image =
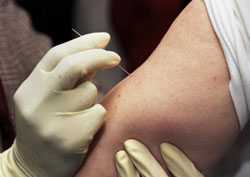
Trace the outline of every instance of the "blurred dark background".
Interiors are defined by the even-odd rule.
[[[142,64],[149,56],[156,47],[172,23],[178,15],[183,9],[190,1],[188,0],[125,0],[127,1],[112,0],[111,7],[111,15],[112,23],[117,33],[130,64],[129,70],[132,71]]]
[[[189,0],[128,0],[124,1],[118,0],[112,0],[108,1],[106,0],[106,4],[108,4],[109,8],[107,8],[110,20],[110,24],[116,33],[121,47],[124,52],[125,57],[127,61],[127,69],[131,72],[144,62],[157,45],[171,24],[184,7],[191,1]],[[31,16],[33,24],[35,29],[46,34],[51,37],[52,40],[55,45],[70,40],[74,35],[72,34],[71,27],[75,25],[74,18],[82,18],[80,17],[76,17],[77,13],[81,15],[83,20],[79,23],[89,25],[86,19],[92,20],[96,18],[92,16],[88,17],[88,14],[84,14],[89,5],[96,6],[96,8],[91,8],[97,11],[96,16],[98,16],[98,8],[100,8],[100,1],[95,1],[95,3],[84,0],[35,0],[17,0],[18,4],[24,8]],[[74,10],[83,11],[84,12],[76,13]],[[75,6],[81,6],[80,8]]]
[[[50,36],[54,43],[54,44],[58,44],[69,40],[72,38],[71,28],[72,24],[72,17],[75,0],[21,0],[17,0],[17,3],[21,6],[30,14],[33,24],[34,28],[39,31],[45,33]]]

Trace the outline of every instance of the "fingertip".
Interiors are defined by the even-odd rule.
[[[111,35],[109,33],[105,32],[100,32],[108,42],[111,40]]]
[[[123,161],[123,160],[128,158],[128,157],[127,153],[123,150],[121,150],[117,152],[115,156],[117,162],[119,162]]]
[[[97,32],[93,34],[97,34],[101,36],[107,40],[110,40],[111,39],[111,35],[107,32]]]
[[[92,49],[83,53],[84,54],[86,59],[85,60],[85,67],[86,67],[88,72],[91,72],[96,71],[102,69],[108,69],[114,67],[120,63],[121,59],[121,58],[117,53],[110,51],[109,51],[102,49]]]
[[[143,150],[145,150],[146,147],[141,143],[138,141],[134,139],[129,139],[124,142],[124,147],[126,151],[126,153],[127,151],[129,155],[131,155],[135,153],[140,152]]]
[[[164,151],[164,148],[165,150],[168,146],[168,143],[162,143],[160,146],[160,150],[163,151]]]
[[[108,53],[110,57],[110,59],[108,63],[107,62],[108,66],[109,67],[113,67],[118,65],[121,61],[121,57],[116,53],[112,51],[108,51]]]
[[[184,153],[177,148],[177,147],[172,144],[168,143],[162,143],[160,146],[161,151],[163,155],[167,156],[167,154],[174,153],[182,154]]]
[[[96,45],[96,48],[105,48],[108,44],[110,42],[111,38],[110,34],[105,32],[99,32],[95,33],[90,34],[96,37],[95,38],[97,39]]]
[[[102,114],[100,115],[105,116],[107,112],[105,108],[100,104],[97,104],[94,106],[97,111],[98,109],[99,114]]]
[[[188,158],[188,156],[174,145],[169,143],[162,143],[160,147],[162,156],[170,172],[175,176],[201,177],[205,177],[200,172],[195,166],[192,161]]]
[[[134,146],[135,145],[142,144],[137,141],[138,140],[133,139],[129,139],[125,141],[124,144],[125,148],[130,148]]]
[[[83,83],[77,86],[77,88],[79,88],[85,90],[90,90],[96,94],[97,95],[98,94],[98,90],[96,86],[93,82],[86,80],[88,81],[86,81]]]

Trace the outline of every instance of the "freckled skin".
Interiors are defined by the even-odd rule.
[[[116,177],[114,162],[114,157],[115,153],[122,148],[122,144],[126,139],[133,138],[138,139],[148,146],[157,158],[162,162],[159,153],[159,145],[163,142],[170,142],[176,145],[184,151],[195,163],[200,170],[211,170],[212,168],[230,147],[236,138],[239,132],[238,122],[228,88],[229,76],[224,56],[217,39],[210,24],[204,5],[201,0],[194,0],[182,13],[177,19],[163,39],[158,47],[146,62],[131,75],[123,81],[108,94],[103,103],[108,110],[107,119],[104,129],[97,140],[93,150],[77,176],[80,177]]]

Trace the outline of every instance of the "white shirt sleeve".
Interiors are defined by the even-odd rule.
[[[233,101],[239,120],[240,128],[243,129],[250,117],[250,51],[250,0],[204,0],[206,5],[209,16],[214,29],[218,37],[224,52],[228,66],[231,78],[229,86],[230,91]]]

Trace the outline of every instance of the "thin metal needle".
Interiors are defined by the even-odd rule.
[[[122,70],[122,71],[128,75],[130,75],[130,74],[125,68],[120,65],[117,66]],[[78,31],[73,28],[72,29],[72,30],[76,35],[81,36],[82,36]]]
[[[120,65],[118,65],[119,68],[128,75],[130,75],[130,74],[125,68]]]
[[[72,31],[79,36],[81,36],[81,34],[73,28],[72,27]]]

